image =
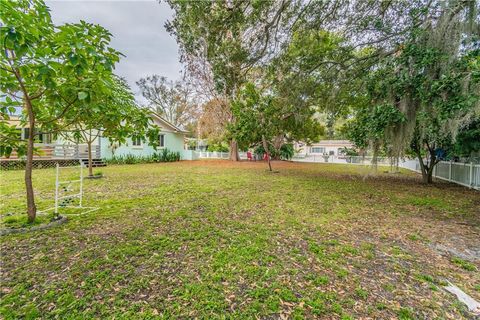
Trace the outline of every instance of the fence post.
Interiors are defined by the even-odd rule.
[[[449,176],[448,181],[451,181],[452,179],[452,161],[450,161],[449,164]]]
[[[469,178],[469,186],[472,187],[473,187],[473,162],[470,162]]]

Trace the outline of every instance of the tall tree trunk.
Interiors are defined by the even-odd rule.
[[[263,147],[265,151],[267,158],[268,165],[269,167],[269,171],[272,171],[272,169],[269,150],[267,141],[264,135],[262,135],[262,139]]]
[[[372,160],[371,165],[372,163],[372,168],[376,174],[378,167],[378,155],[379,145],[377,141],[374,141],[373,144],[373,151]]]
[[[232,161],[238,161],[240,160],[238,148],[238,144],[235,139],[232,139],[230,142],[229,159]]]
[[[36,217],[36,209],[34,193],[32,181],[33,157],[34,148],[35,128],[35,120],[32,106],[30,101],[26,97],[25,104],[27,110],[29,125],[29,134],[27,142],[26,164],[25,169],[25,183],[27,199],[27,206],[28,222],[33,222]]]
[[[28,222],[32,222],[35,220],[36,216],[37,209],[36,209],[34,193],[32,181],[33,157],[34,148],[35,128],[35,117],[32,106],[30,97],[26,88],[23,83],[22,78],[18,69],[12,67],[12,70],[20,85],[23,96],[24,105],[27,111],[28,120],[30,129],[29,136],[27,142],[27,154],[25,170],[25,181],[27,200],[27,208]],[[7,49],[7,55],[12,54],[12,52]]]
[[[92,143],[91,141],[87,141],[88,151],[88,169],[89,177],[92,177],[93,175],[93,168],[92,151]]]

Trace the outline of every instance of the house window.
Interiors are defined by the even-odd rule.
[[[41,132],[37,129],[35,129],[34,139],[35,143],[43,143],[50,144],[55,137],[54,136],[53,138],[51,133],[43,133]],[[30,128],[23,128],[23,139],[27,140],[29,138],[30,134]]]
[[[132,137],[132,146],[142,146],[142,141],[141,137]]]
[[[30,132],[30,128],[23,128],[23,139],[27,140],[29,138]]]
[[[325,152],[325,148],[323,147],[312,147],[311,149],[311,153],[323,153]]]
[[[159,147],[164,147],[165,145],[165,136],[164,134],[160,134],[159,137]]]

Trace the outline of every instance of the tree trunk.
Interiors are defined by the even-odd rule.
[[[92,143],[91,141],[87,141],[88,151],[88,169],[89,177],[92,177],[93,175],[93,168],[92,151]]]
[[[267,141],[264,135],[262,135],[262,139],[263,147],[265,151],[267,158],[268,165],[269,167],[269,171],[272,171],[272,168],[271,163],[269,150]]]
[[[435,158],[429,167],[426,163],[425,164],[421,155],[420,152],[417,152],[417,157],[419,161],[422,177],[423,183],[428,184],[434,183],[433,182],[433,170],[435,162]]]
[[[432,164],[427,172],[426,183],[428,184],[432,184],[433,182],[433,167]]]
[[[34,193],[32,181],[33,157],[34,148],[35,128],[35,121],[32,106],[30,101],[26,100],[25,103],[27,111],[29,124],[29,134],[27,142],[26,164],[25,169],[25,183],[27,199],[27,206],[28,222],[31,223],[35,221],[37,211],[35,203]]]
[[[377,141],[376,140],[373,144],[373,151],[372,160],[371,165],[372,163],[372,168],[376,174],[378,167],[378,152],[379,146]]]
[[[280,151],[284,141],[284,137],[283,134],[275,137],[273,142],[273,146],[276,152],[275,157],[274,155],[274,160],[281,160],[281,156]]]
[[[430,156],[430,164],[428,167],[426,181],[427,184],[432,184],[433,182],[433,170],[437,162],[435,151],[433,148],[429,148]]]
[[[232,161],[239,161],[240,159],[239,155],[238,146],[237,142],[233,139],[230,142],[230,148],[229,153],[230,151],[229,158]]]

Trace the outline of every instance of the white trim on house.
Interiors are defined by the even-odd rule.
[[[171,129],[171,131],[167,130],[161,130],[164,132],[174,132],[187,134],[189,132],[184,130],[174,125],[165,119],[155,112],[151,111],[152,118],[155,118],[160,122]]]

